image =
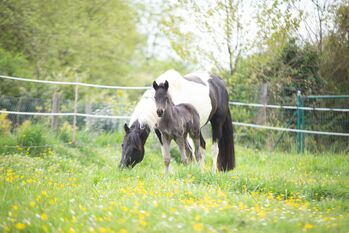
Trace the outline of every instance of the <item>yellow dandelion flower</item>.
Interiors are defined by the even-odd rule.
[[[146,221],[142,218],[139,220],[139,224],[143,227],[145,227],[147,225]]]
[[[42,196],[47,197],[48,197],[48,195],[46,191],[43,191],[41,192]]]
[[[203,224],[199,223],[195,223],[194,225],[193,223],[193,228],[195,232],[201,232],[202,231],[204,227]]]
[[[125,233],[129,232],[125,229],[123,228],[119,230],[119,233]]]
[[[69,231],[69,233],[75,233],[76,231],[75,232],[74,228],[70,228]]]
[[[173,213],[176,213],[177,209],[176,211],[176,208],[172,208],[169,210]]]
[[[43,212],[40,216],[43,221],[47,221],[48,220],[48,216],[44,213]]]
[[[17,205],[13,205],[12,208],[15,212],[16,211],[19,209]]]
[[[49,202],[51,205],[55,205],[57,201],[57,198],[54,198],[49,201]]]
[[[36,203],[33,201],[31,201],[30,204],[31,207],[36,207]]]
[[[303,228],[303,231],[307,231],[313,228],[313,225],[309,223],[306,223]]]
[[[26,225],[22,223],[17,223],[16,225],[15,223],[15,227],[17,230],[21,230],[25,229]]]
[[[266,212],[262,210],[258,212],[258,216],[262,218],[266,216]]]
[[[120,208],[123,212],[127,212],[128,210],[129,209],[125,206],[124,205],[120,206]]]
[[[248,208],[247,207],[244,203],[240,202],[239,204],[239,208],[240,210],[244,210]]]
[[[109,232],[107,228],[101,227],[100,229],[99,227],[99,232],[101,233],[105,233]]]
[[[39,202],[41,202],[39,201],[43,198],[39,195],[36,197],[36,201]]]

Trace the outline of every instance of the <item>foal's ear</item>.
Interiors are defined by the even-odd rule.
[[[153,87],[156,91],[157,90],[159,86],[158,85],[155,80],[154,82],[153,80]]]
[[[164,84],[165,90],[168,90],[169,84],[167,80],[166,79]]]
[[[128,126],[126,122],[124,125],[124,129],[126,133],[129,133],[130,132],[130,128]]]

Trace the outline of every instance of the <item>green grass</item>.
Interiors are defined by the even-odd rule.
[[[237,160],[237,169],[228,173],[211,173],[210,149],[207,153],[205,172],[201,173],[195,163],[185,166],[172,160],[173,175],[163,177],[163,163],[158,145],[151,137],[147,143],[145,160],[133,169],[120,171],[117,167],[120,157],[120,151],[107,136],[99,136],[83,147],[55,146],[40,157],[15,154],[0,155],[0,232],[177,232],[349,232],[349,155],[332,154],[316,155],[307,154],[302,156],[290,154],[260,152],[240,147],[236,148]]]

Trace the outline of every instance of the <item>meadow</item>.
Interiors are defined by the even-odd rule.
[[[24,148],[18,148],[0,155],[0,232],[118,232],[122,233],[131,232],[349,232],[349,157],[344,154],[307,154],[301,155],[278,152],[257,151],[240,146],[236,146],[237,166],[232,172],[212,174],[211,169],[211,152],[209,147],[206,156],[205,172],[201,173],[195,163],[185,166],[172,158],[173,173],[167,177],[163,176],[164,165],[158,144],[153,136],[148,139],[144,161],[131,170],[127,169],[121,170],[117,168],[121,155],[120,146],[122,134],[103,135],[79,134],[77,146],[57,142],[54,146],[39,152],[31,152]],[[171,153],[179,155],[174,149]]]

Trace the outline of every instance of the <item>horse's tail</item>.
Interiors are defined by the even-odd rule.
[[[234,149],[233,128],[231,115],[229,109],[224,122],[222,126],[222,134],[220,138],[218,140],[218,145],[219,151],[217,161],[217,166],[219,171],[227,171],[232,170],[235,166],[235,153]]]

